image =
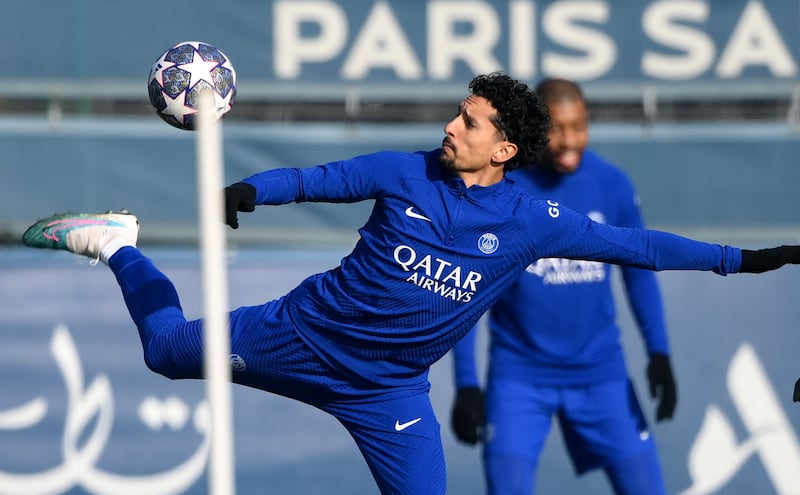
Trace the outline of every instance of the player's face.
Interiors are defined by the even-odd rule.
[[[442,144],[441,162],[448,168],[463,178],[472,175],[475,180],[469,181],[468,185],[476,183],[487,185],[497,182],[502,178],[504,162],[512,156],[507,155],[510,146],[515,154],[516,148],[508,142],[492,122],[497,113],[495,108],[485,98],[473,95],[466,98],[459,107],[456,117],[445,126],[445,137]]]
[[[589,122],[588,113],[585,103],[579,100],[560,100],[548,104],[551,121],[551,128],[548,135],[549,139],[544,161],[559,173],[572,173],[577,169],[588,142],[588,134]]]

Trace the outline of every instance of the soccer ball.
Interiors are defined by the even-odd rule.
[[[177,128],[187,130],[194,130],[200,92],[209,88],[214,94],[215,120],[223,117],[231,108],[236,92],[236,74],[233,66],[227,56],[217,48],[205,42],[193,41],[184,41],[167,50],[153,63],[148,80],[148,92],[150,102],[164,121]]]

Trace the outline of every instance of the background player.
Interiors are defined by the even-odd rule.
[[[575,470],[581,474],[596,468],[603,468],[617,494],[665,493],[656,447],[628,376],[616,320],[611,284],[611,266],[603,263],[562,259],[538,259],[489,311],[490,346],[489,373],[486,385],[486,433],[482,455],[490,494],[533,494],[537,465],[554,417],[558,419]],[[545,155],[538,167],[508,174],[534,197],[553,199],[599,222],[633,228],[644,228],[634,187],[623,172],[587,148],[589,132],[589,112],[580,87],[571,81],[550,78],[535,88],[539,97],[549,108],[552,125]],[[671,418],[676,405],[676,387],[671,368],[662,302],[655,272],[629,267],[621,267],[624,286],[650,359],[647,371],[651,395],[661,395],[655,419]],[[475,330],[454,347],[456,395],[450,422],[458,439],[469,444],[478,443],[484,423],[484,400],[475,369]]]

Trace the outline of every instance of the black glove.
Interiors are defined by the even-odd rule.
[[[779,268],[787,264],[800,264],[800,246],[781,246],[779,247],[756,250],[741,249],[742,260],[739,273],[761,273]]]
[[[255,210],[255,203],[257,193],[255,187],[250,184],[239,182],[225,188],[225,223],[234,229],[238,229],[239,225],[238,223],[237,212],[251,212]]]
[[[451,416],[451,427],[458,440],[471,445],[478,443],[481,439],[485,419],[484,398],[483,394],[480,388],[476,387],[464,387],[457,390]]]
[[[661,397],[657,408],[656,419],[659,422],[665,419],[671,419],[675,410],[677,401],[677,390],[670,362],[669,356],[662,353],[654,353],[650,356],[650,360],[647,369],[647,375],[650,393],[651,398]]]
[[[799,378],[795,385],[793,397],[793,401],[796,402],[800,402],[800,380]]]

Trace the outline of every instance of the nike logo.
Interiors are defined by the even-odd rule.
[[[405,211],[405,213],[408,217],[418,219],[424,220],[430,222],[431,222],[431,220],[425,216],[414,211],[414,207],[410,205]]]
[[[407,422],[401,423],[397,419],[394,427],[397,432],[402,431],[415,424],[420,421],[421,421],[422,417],[418,417],[418,418],[411,420]]]

